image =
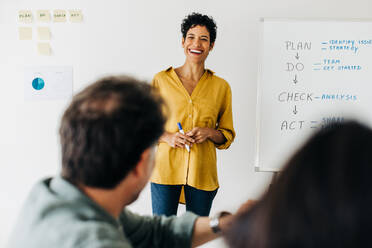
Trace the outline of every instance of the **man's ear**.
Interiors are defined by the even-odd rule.
[[[185,40],[184,36],[183,38],[182,36],[182,46],[184,49]]]
[[[150,149],[145,149],[140,156],[140,158],[139,160],[133,169],[132,172],[134,176],[141,176],[145,173],[146,169],[148,156],[150,155]]]
[[[138,162],[135,166],[132,171],[134,176],[138,176],[142,177],[143,175],[147,173],[149,160],[151,156],[152,148],[153,147],[150,147],[143,151]]]

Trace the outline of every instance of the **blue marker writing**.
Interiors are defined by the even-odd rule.
[[[182,126],[180,122],[177,123],[179,131],[181,134],[185,134],[182,128]],[[189,145],[186,144],[185,146],[188,152],[190,152],[190,148]]]

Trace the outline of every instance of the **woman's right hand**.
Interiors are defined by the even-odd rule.
[[[186,135],[182,134],[179,132],[174,133],[166,132],[160,137],[160,141],[162,141],[168,143],[171,147],[176,148],[184,148],[185,146],[186,145],[190,145],[188,146],[192,147],[192,145],[195,141],[194,139]]]

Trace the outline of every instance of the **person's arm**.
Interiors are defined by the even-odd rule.
[[[225,233],[229,229],[235,218],[248,210],[257,202],[253,200],[249,200],[242,204],[238,210],[234,215],[230,215],[224,216],[219,218],[219,228],[221,232],[217,234],[213,232],[210,224],[211,220],[209,217],[200,217],[196,220],[193,233],[192,243],[192,247],[196,247],[215,239],[219,237]]]
[[[222,144],[226,142],[226,138],[225,137],[222,133],[221,131],[210,128],[210,134],[208,138],[214,142],[216,144]]]
[[[219,221],[219,225],[222,231],[221,233],[217,234],[213,232],[210,226],[210,220],[212,220],[208,217],[200,217],[196,220],[192,239],[192,247],[197,247],[201,245],[217,238],[221,236],[224,232],[226,230],[230,227],[231,224],[234,216],[230,215],[229,216],[221,217]]]
[[[195,141],[195,143],[201,143],[205,141],[207,139],[209,139],[216,144],[222,144],[226,142],[226,138],[225,137],[222,133],[221,131],[212,128],[204,127],[195,127],[190,131],[186,133],[187,136],[192,137]]]
[[[180,248],[185,247],[196,247],[221,236],[221,234],[217,234],[212,231],[209,217],[199,217],[190,212],[187,212],[183,215],[179,217],[173,216],[172,217],[158,216],[153,217],[136,215],[126,210],[121,216],[120,219],[125,235],[135,247],[175,247]],[[219,220],[222,233],[229,227],[233,218],[230,214],[230,216],[221,217]]]
[[[152,247],[154,248],[159,247],[168,247],[187,248],[191,247],[193,232],[196,220],[198,216],[190,212],[187,212],[179,217],[173,216],[169,217],[161,216],[141,216],[133,213],[125,209],[120,216],[119,221],[123,227],[123,230],[126,238],[129,239],[133,247],[141,247],[145,248]]]
[[[230,86],[227,85],[225,96],[223,99],[223,103],[222,103],[217,123],[218,123],[217,130],[218,131],[222,133],[222,134],[225,138],[225,142],[221,143],[215,143],[217,149],[225,149],[229,148],[234,139],[236,135],[233,125],[232,103],[232,95]]]
[[[187,212],[179,217],[173,216],[169,217],[161,216],[141,216],[133,213],[127,210],[123,211],[119,218],[119,221],[123,227],[124,235],[129,239],[133,246],[138,247],[175,247],[179,248],[188,247],[196,247],[221,236],[230,226],[235,216],[237,216],[240,212],[248,210],[254,203],[254,201],[248,201],[240,207],[237,214],[221,217],[219,220],[219,227],[221,230],[221,234],[214,233],[210,225],[210,217],[199,217],[191,212]]]

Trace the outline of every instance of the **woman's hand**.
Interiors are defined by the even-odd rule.
[[[193,138],[183,134],[179,133],[181,132],[172,133],[166,132],[160,137],[160,141],[163,141],[169,144],[171,147],[176,148],[184,148],[185,146],[186,145],[190,145],[188,146],[192,147],[192,144],[196,142],[195,141]]]
[[[213,130],[213,129],[206,127],[195,127],[190,131],[185,134],[195,140],[195,143],[201,143],[205,141],[207,139],[211,137],[211,130]]]
[[[195,127],[190,131],[185,134],[195,140],[195,143],[201,143],[208,139],[208,138],[213,142],[217,144],[221,144],[227,141],[224,135],[218,130],[212,128],[204,127]]]

